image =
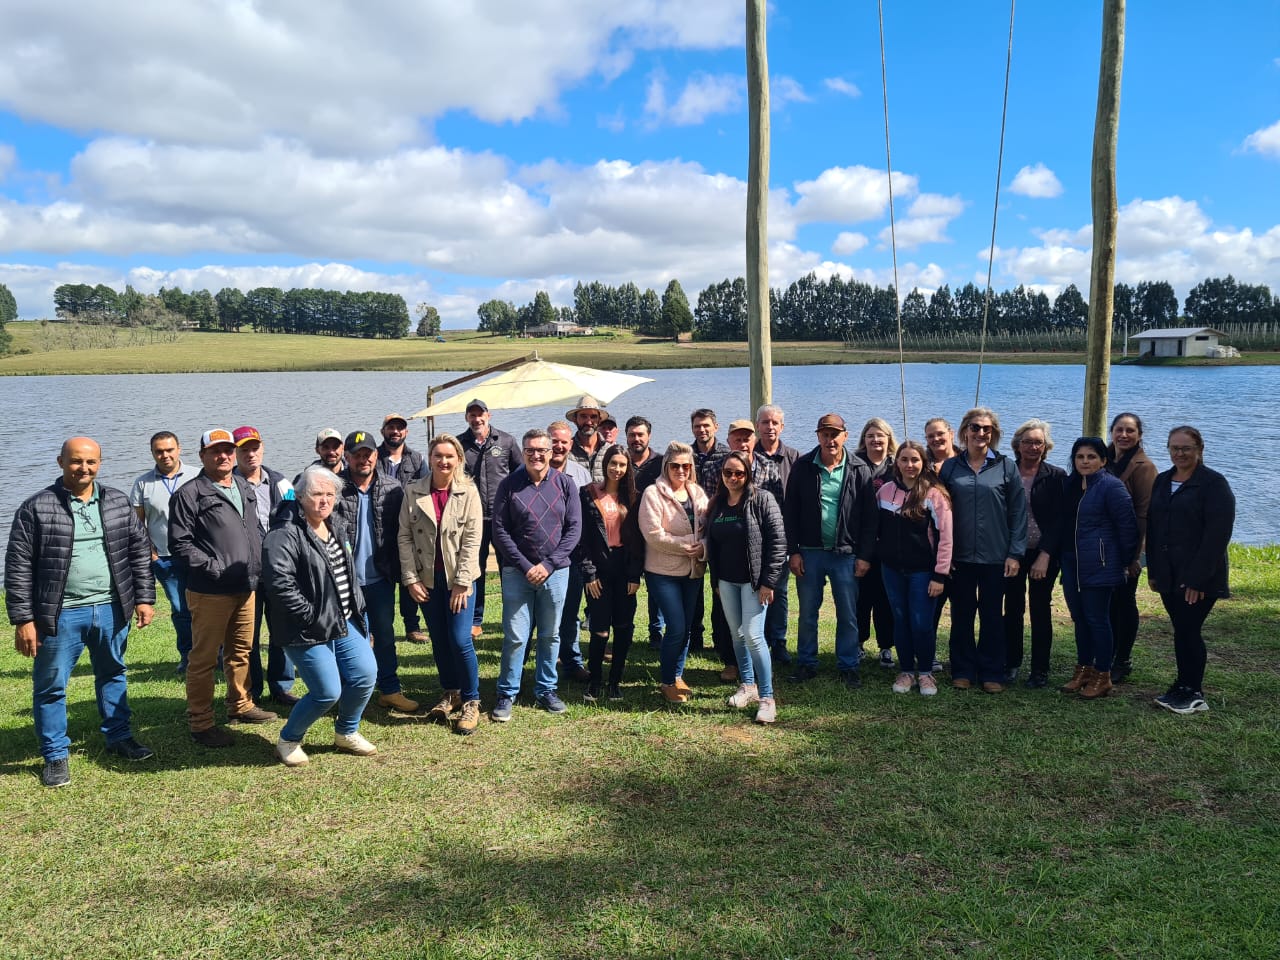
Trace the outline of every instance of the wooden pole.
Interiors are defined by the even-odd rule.
[[[751,417],[761,405],[772,402],[769,277],[767,241],[767,218],[770,146],[770,129],[765,0],[746,0],[747,64],[750,121],[748,191],[746,218],[746,252],[747,330],[749,350]]]
[[[1116,156],[1124,40],[1125,0],[1103,0],[1103,32],[1092,161],[1091,194],[1092,198],[1093,240],[1083,425],[1084,435],[1105,437],[1112,328],[1117,228]]]

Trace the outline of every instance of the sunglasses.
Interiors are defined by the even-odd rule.
[[[673,470],[691,471],[693,468],[693,463],[681,463],[677,462],[668,464],[668,469]]]
[[[722,470],[722,476],[726,478],[735,479],[745,478],[746,474],[744,470]]]
[[[972,433],[991,433],[994,428],[990,425],[982,425],[974,423],[968,424],[968,430]]]

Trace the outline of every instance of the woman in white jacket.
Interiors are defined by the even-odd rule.
[[[699,559],[702,553],[701,530],[707,504],[706,494],[694,480],[694,461],[692,448],[687,444],[672,441],[665,452],[661,477],[644,491],[638,514],[639,527],[645,542],[645,576],[648,589],[661,610],[666,626],[660,649],[661,688],[664,698],[671,703],[682,703],[688,700],[692,691],[684,681],[683,672],[688,649],[689,629],[697,598],[702,588],[703,562]]]

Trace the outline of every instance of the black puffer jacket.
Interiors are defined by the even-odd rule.
[[[169,515],[169,539],[171,555],[187,570],[187,586],[192,592],[216,595],[232,595],[252,592],[256,589],[261,571],[261,534],[258,521],[256,491],[242,478],[232,474],[232,481],[238,486],[242,500],[243,514],[239,513],[224,494],[218,491],[213,481],[202,471],[197,477],[180,487],[170,500]]]
[[[502,480],[524,463],[519,441],[513,436],[491,426],[486,440],[482,443],[478,442],[473,431],[468,429],[457,437],[463,448],[466,474],[470,476],[480,492],[484,518],[490,520],[498,487]]]
[[[347,626],[336,582],[329,567],[324,545],[306,523],[301,510],[295,510],[287,521],[276,526],[268,533],[263,549],[263,578],[271,646],[313,645],[339,639],[347,634]],[[348,533],[341,520],[335,516],[330,518],[331,535],[343,545],[344,560],[352,590],[352,618],[368,636],[363,595],[356,577]]]
[[[1149,582],[1161,593],[1191,588],[1219,598],[1229,596],[1229,566],[1227,553],[1235,518],[1235,498],[1225,476],[1201,464],[1175,493],[1172,488],[1173,469],[1158,474],[1152,489],[1147,522],[1147,557]]]
[[[756,488],[747,501],[744,513],[747,542],[747,562],[753,588],[768,587],[775,590],[785,575],[788,556],[786,534],[781,511],[774,496],[766,491]],[[709,503],[703,526],[703,533],[708,535],[723,503],[717,498]],[[719,579],[714,550],[708,549],[710,577],[714,581]]]
[[[607,569],[610,552],[604,520],[595,500],[596,484],[580,488],[582,531],[579,541],[572,554],[572,562],[579,564],[584,584],[599,580],[600,570]],[[645,554],[645,545],[637,523],[639,503],[639,499],[630,506],[621,526],[621,538],[626,557],[626,575],[629,583],[641,584]]]
[[[378,447],[378,468],[389,476],[393,476],[402,487],[407,487],[410,482],[428,475],[430,471],[426,463],[426,459],[422,453],[412,449],[406,445],[401,448],[401,458],[398,470],[393,473],[387,444],[385,442]]]
[[[398,541],[399,519],[404,489],[397,481],[379,470],[375,470],[369,491],[374,529],[374,563],[379,574],[394,582],[399,582],[400,572]],[[339,474],[344,484],[340,498],[335,506],[334,515],[340,518],[348,531],[353,545],[359,533],[356,529],[359,505],[359,489],[351,479],[348,469]]]
[[[6,605],[11,624],[35,622],[39,637],[55,635],[70,565],[74,533],[69,494],[59,479],[24,502],[15,513],[9,536],[5,572]],[[118,490],[99,484],[99,513],[105,537],[105,547],[115,598],[120,603],[123,620],[129,621],[137,604],[155,604],[155,588],[152,572],[150,539],[125,494]]]

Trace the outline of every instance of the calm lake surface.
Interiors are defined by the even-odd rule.
[[[291,477],[314,458],[314,435],[322,428],[378,430],[385,412],[413,413],[424,406],[427,385],[445,383],[463,373],[326,372],[42,377],[0,377],[0,449],[0,538],[6,542],[12,514],[21,501],[59,474],[55,459],[64,437],[84,433],[102,442],[104,457],[100,480],[128,491],[135,477],[151,467],[148,438],[159,429],[172,429],[183,443],[184,459],[197,463],[198,434],[212,426],[255,425],[265,438],[267,464]],[[1117,367],[1112,369],[1109,414],[1131,409],[1144,419],[1147,450],[1161,470],[1169,466],[1163,443],[1171,426],[1191,422],[1206,435],[1206,463],[1227,475],[1239,501],[1234,540],[1252,545],[1280,541],[1280,485],[1255,483],[1261,452],[1280,447],[1280,380],[1274,367],[1176,368]],[[843,414],[855,438],[866,418],[877,415],[889,420],[901,440],[903,419],[897,365],[778,367],[773,372],[774,397],[788,417],[784,439],[804,452],[813,446],[813,426],[824,412]],[[654,380],[622,395],[610,407],[620,424],[636,412],[653,421],[656,449],[672,439],[689,440],[689,412],[696,407],[713,407],[721,423],[750,414],[748,370],[734,369],[635,371]],[[1083,366],[988,365],[983,368],[981,402],[998,412],[1007,442],[1016,426],[1032,416],[1050,421],[1057,447],[1048,459],[1064,467],[1071,443],[1080,431],[1084,374]],[[977,365],[909,364],[905,369],[909,436],[920,439],[925,419],[940,414],[955,424],[974,401]],[[563,416],[566,405],[494,412],[494,425],[514,434]],[[411,424],[409,446],[425,447],[425,424]],[[436,422],[437,431],[462,432],[466,423],[459,417]]]

